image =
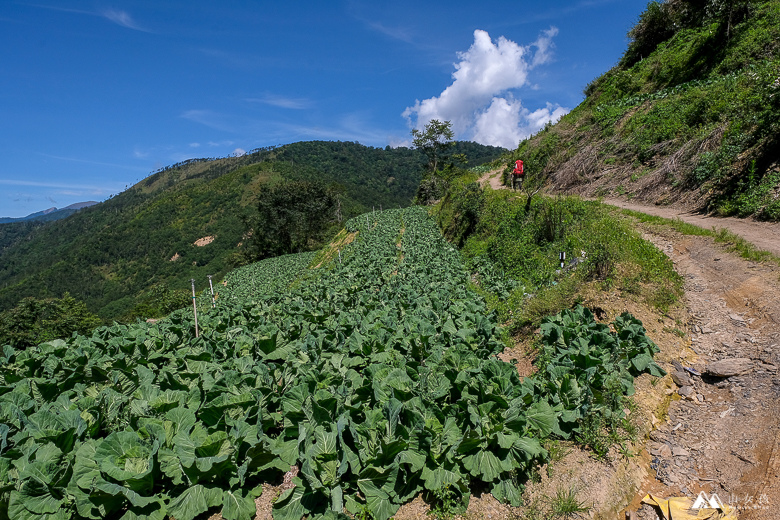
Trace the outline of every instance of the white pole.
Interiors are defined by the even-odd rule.
[[[195,293],[195,283],[194,279],[191,279],[192,289],[192,296],[194,312],[195,326],[195,334],[196,338],[199,337],[198,321],[197,316],[196,298]]]
[[[212,275],[207,275],[208,277],[211,295],[212,303],[212,308],[215,308],[216,306],[212,281]]]

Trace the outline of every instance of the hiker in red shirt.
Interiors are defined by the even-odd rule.
[[[512,188],[516,190],[516,184],[522,185],[524,175],[523,160],[516,160],[514,169],[512,173]]]

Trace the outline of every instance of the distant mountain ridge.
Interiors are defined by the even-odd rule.
[[[0,217],[0,224],[27,221],[53,221],[68,217],[77,211],[94,205],[99,203],[96,201],[86,201],[72,204],[63,208],[59,208],[53,207],[21,217],[16,218],[12,217]]]
[[[25,297],[59,298],[66,292],[87,305],[88,309],[106,319],[131,319],[133,310],[154,291],[190,290],[190,279],[196,279],[196,290],[202,290],[209,274],[217,281],[236,265],[240,246],[246,242],[247,219],[257,212],[258,195],[265,187],[289,181],[315,181],[339,190],[342,221],[367,211],[409,206],[417,190],[426,160],[422,151],[406,148],[373,148],[350,142],[310,141],[260,149],[242,156],[210,159],[192,159],[160,170],[120,194],[54,222],[29,221],[13,222],[0,226],[0,310],[11,308]],[[467,155],[469,167],[492,161],[508,150],[459,141],[451,151]]]

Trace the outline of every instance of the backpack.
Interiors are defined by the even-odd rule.
[[[523,175],[524,175],[523,161],[522,160],[519,160],[515,161],[515,168],[513,172],[513,174],[522,176]]]

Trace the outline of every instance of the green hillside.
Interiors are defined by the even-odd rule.
[[[521,143],[511,158],[522,158],[531,175],[543,175],[554,190],[596,196],[625,196],[659,204],[678,204],[728,215],[749,216],[775,220],[780,219],[780,0],[671,0],[661,3],[652,1],[629,34],[631,41],[620,63],[586,87],[586,100],[556,124]]]
[[[191,277],[197,280],[198,290],[203,289],[209,274],[219,280],[237,261],[236,253],[247,230],[243,220],[254,215],[257,197],[263,186],[288,181],[314,181],[334,187],[340,194],[342,220],[378,207],[404,207],[410,204],[418,185],[424,162],[421,152],[406,148],[373,148],[346,142],[306,142],[258,150],[241,157],[190,160],[161,170],[122,193],[98,205],[84,209],[66,219],[41,225],[19,223],[0,225],[0,310],[11,308],[24,297],[57,298],[66,293],[86,303],[89,309],[106,319],[126,317],[139,306],[145,309],[150,289],[170,297],[170,291],[176,290],[185,303]],[[468,154],[473,163],[493,159],[506,150],[461,142],[458,146]],[[196,246],[196,241],[213,236],[208,245]]]

